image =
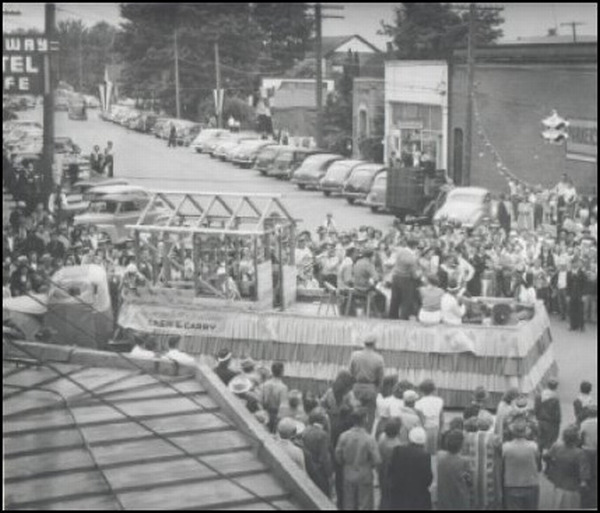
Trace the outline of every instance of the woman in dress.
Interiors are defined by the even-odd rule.
[[[502,477],[501,441],[500,437],[494,433],[491,422],[487,419],[473,417],[467,422],[477,429],[470,429],[466,431],[462,452],[463,456],[467,459],[473,480],[472,497],[472,506],[474,510],[493,510],[502,509]]]
[[[435,455],[439,446],[440,433],[443,426],[443,399],[435,394],[436,388],[433,380],[425,380],[419,386],[422,396],[415,404],[415,409],[421,412],[424,417],[424,427],[427,434],[427,441],[425,447],[426,451],[431,455]]]

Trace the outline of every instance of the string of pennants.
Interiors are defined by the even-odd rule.
[[[476,95],[473,95],[473,111],[476,124],[476,131],[483,144],[484,148],[490,153],[493,159],[498,173],[507,180],[512,180],[518,185],[522,185],[528,188],[532,188],[532,184],[525,181],[516,176],[506,165],[495,147],[490,140],[485,129],[482,124],[480,112],[478,107]],[[547,143],[554,144],[563,144],[568,138],[567,130],[569,122],[560,117],[554,109],[550,116],[542,120],[543,127],[542,136]],[[479,156],[483,157],[484,153],[480,151]]]

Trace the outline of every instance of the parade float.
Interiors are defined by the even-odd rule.
[[[485,386],[496,403],[507,388],[515,386],[526,392],[535,391],[548,376],[557,374],[548,315],[541,303],[536,304],[531,319],[509,325],[495,325],[493,318],[478,324],[424,326],[417,322],[317,314],[323,311],[338,313],[337,308],[323,309],[297,301],[296,270],[294,259],[296,222],[277,195],[246,194],[174,193],[155,193],[147,207],[148,212],[156,202],[171,209],[169,220],[160,226],[147,224],[143,213],[136,225],[131,226],[139,266],[149,261],[153,279],[127,292],[121,306],[118,322],[121,328],[138,333],[153,334],[164,343],[172,334],[181,336],[181,349],[211,365],[220,349],[229,348],[236,359],[251,358],[268,367],[274,360],[286,362],[286,375],[291,386],[321,394],[341,369],[346,368],[352,351],[360,347],[363,335],[374,333],[378,336],[377,348],[384,356],[387,373],[394,373],[415,383],[431,377],[447,405],[460,407],[470,403],[475,386]],[[493,309],[495,304],[507,304],[507,299],[481,298]],[[178,264],[172,254],[178,251],[185,256],[185,265]],[[226,286],[233,281],[237,287]]]

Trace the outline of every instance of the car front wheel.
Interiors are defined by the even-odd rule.
[[[355,203],[355,199],[353,198],[347,198],[347,202],[351,205],[353,205]]]
[[[303,184],[298,184],[298,188],[301,190],[304,190],[305,189],[305,185]]]
[[[331,193],[330,191],[323,191],[324,196],[328,197],[332,194]]]

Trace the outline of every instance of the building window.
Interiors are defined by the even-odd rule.
[[[453,143],[454,147],[453,156],[453,180],[456,185],[462,185],[463,163],[463,130],[459,128],[455,128],[454,131]]]
[[[366,109],[361,109],[359,112],[359,127],[358,134],[360,139],[366,138],[368,135],[368,115]]]

